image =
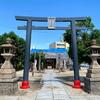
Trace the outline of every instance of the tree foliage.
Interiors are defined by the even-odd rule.
[[[39,53],[35,52],[37,53],[31,53],[30,58],[30,62],[34,62],[34,59],[38,60],[37,61],[37,69],[39,69]],[[43,56],[45,56],[42,52],[41,54],[41,62],[45,62],[46,60],[47,59]]]
[[[37,53],[31,53],[30,58],[30,62],[34,62],[34,59],[38,60],[36,61],[39,62],[39,53],[35,52]],[[45,62],[46,60],[47,59],[43,56],[45,56],[42,52],[41,54],[41,62]]]
[[[11,37],[12,45],[15,45],[17,48],[15,53],[15,57],[12,58],[11,61],[13,64],[19,64],[20,61],[23,65],[24,63],[24,59],[25,45],[25,40],[23,38],[19,38],[12,30],[11,32],[7,33],[9,34],[5,33],[4,34],[0,36],[0,45],[5,44],[6,40],[9,36],[10,39]],[[0,63],[3,63],[4,61],[4,59],[1,55],[0,57]],[[0,47],[0,53],[4,52],[3,51],[2,47],[1,49]]]
[[[87,50],[86,48],[91,45],[91,41],[92,39],[96,39],[97,41],[97,45],[100,45],[100,30],[96,29],[92,29],[95,27],[93,23],[91,21],[91,17],[87,17],[87,20],[85,21],[78,21],[76,22],[76,26],[82,27],[83,25],[85,28],[85,30],[80,31],[76,31],[77,46],[78,54],[78,59],[79,63],[85,62],[90,63],[91,59],[87,56],[90,54],[90,50]],[[64,40],[65,41],[69,43],[70,44],[69,53],[68,51],[69,56],[73,59],[72,52],[71,37],[71,31],[70,30],[66,30],[66,33],[63,34]]]

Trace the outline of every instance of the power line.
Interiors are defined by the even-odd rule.
[[[12,28],[17,29],[17,28],[11,26],[0,24],[0,26],[3,26]]]
[[[59,33],[52,33],[53,32],[49,33],[49,32],[40,32],[40,31],[36,31],[36,30],[34,30],[35,33],[37,32],[37,33],[47,33],[47,34],[61,34],[60,32]],[[0,24],[0,26],[9,27],[9,28],[18,29],[16,27],[8,26],[8,25]],[[46,30],[47,31],[47,30]],[[51,31],[52,31],[52,30]],[[62,34],[63,34],[63,33]]]

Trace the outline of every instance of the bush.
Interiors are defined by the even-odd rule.
[[[24,69],[24,65],[22,64],[17,64],[17,70],[19,70]]]

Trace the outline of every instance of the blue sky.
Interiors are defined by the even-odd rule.
[[[86,17],[90,16],[92,19],[92,23],[94,23],[95,27],[95,29],[100,29],[100,0],[0,0],[0,35],[1,35],[6,32],[7,33],[11,32],[9,31],[14,31],[19,37],[23,37],[26,41],[26,31],[24,30],[17,30],[17,26],[22,26],[26,25],[26,22],[24,21],[17,21],[15,20],[15,16],[23,16],[40,17]],[[58,42],[63,38],[62,34],[66,31],[62,30],[59,31],[55,30],[34,30],[33,32],[32,30],[31,45],[31,46],[35,46],[38,49],[45,49],[49,48],[49,44],[56,42]],[[47,23],[33,22],[32,25],[39,26],[45,26],[49,25]],[[57,23],[56,26],[68,26],[69,23]]]

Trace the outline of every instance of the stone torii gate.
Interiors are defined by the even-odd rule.
[[[77,49],[76,34],[76,30],[84,30],[84,27],[76,27],[75,25],[75,21],[85,21],[87,17],[73,17],[63,18],[47,17],[49,18],[45,17],[31,17],[19,16],[15,16],[16,20],[25,21],[27,21],[27,26],[20,26],[19,25],[18,30],[27,30],[26,35],[26,40],[25,55],[24,70],[22,85],[22,86],[19,87],[22,89],[26,89],[30,87],[29,84],[28,78],[29,70],[29,64],[30,52],[31,36],[31,30],[71,30],[71,34],[72,48],[73,59],[74,71],[74,83],[73,87],[76,88],[81,88],[79,76],[79,72],[78,59]],[[48,22],[48,27],[38,27],[32,26],[32,21],[43,22]],[[71,22],[71,27],[55,27],[55,22]]]

